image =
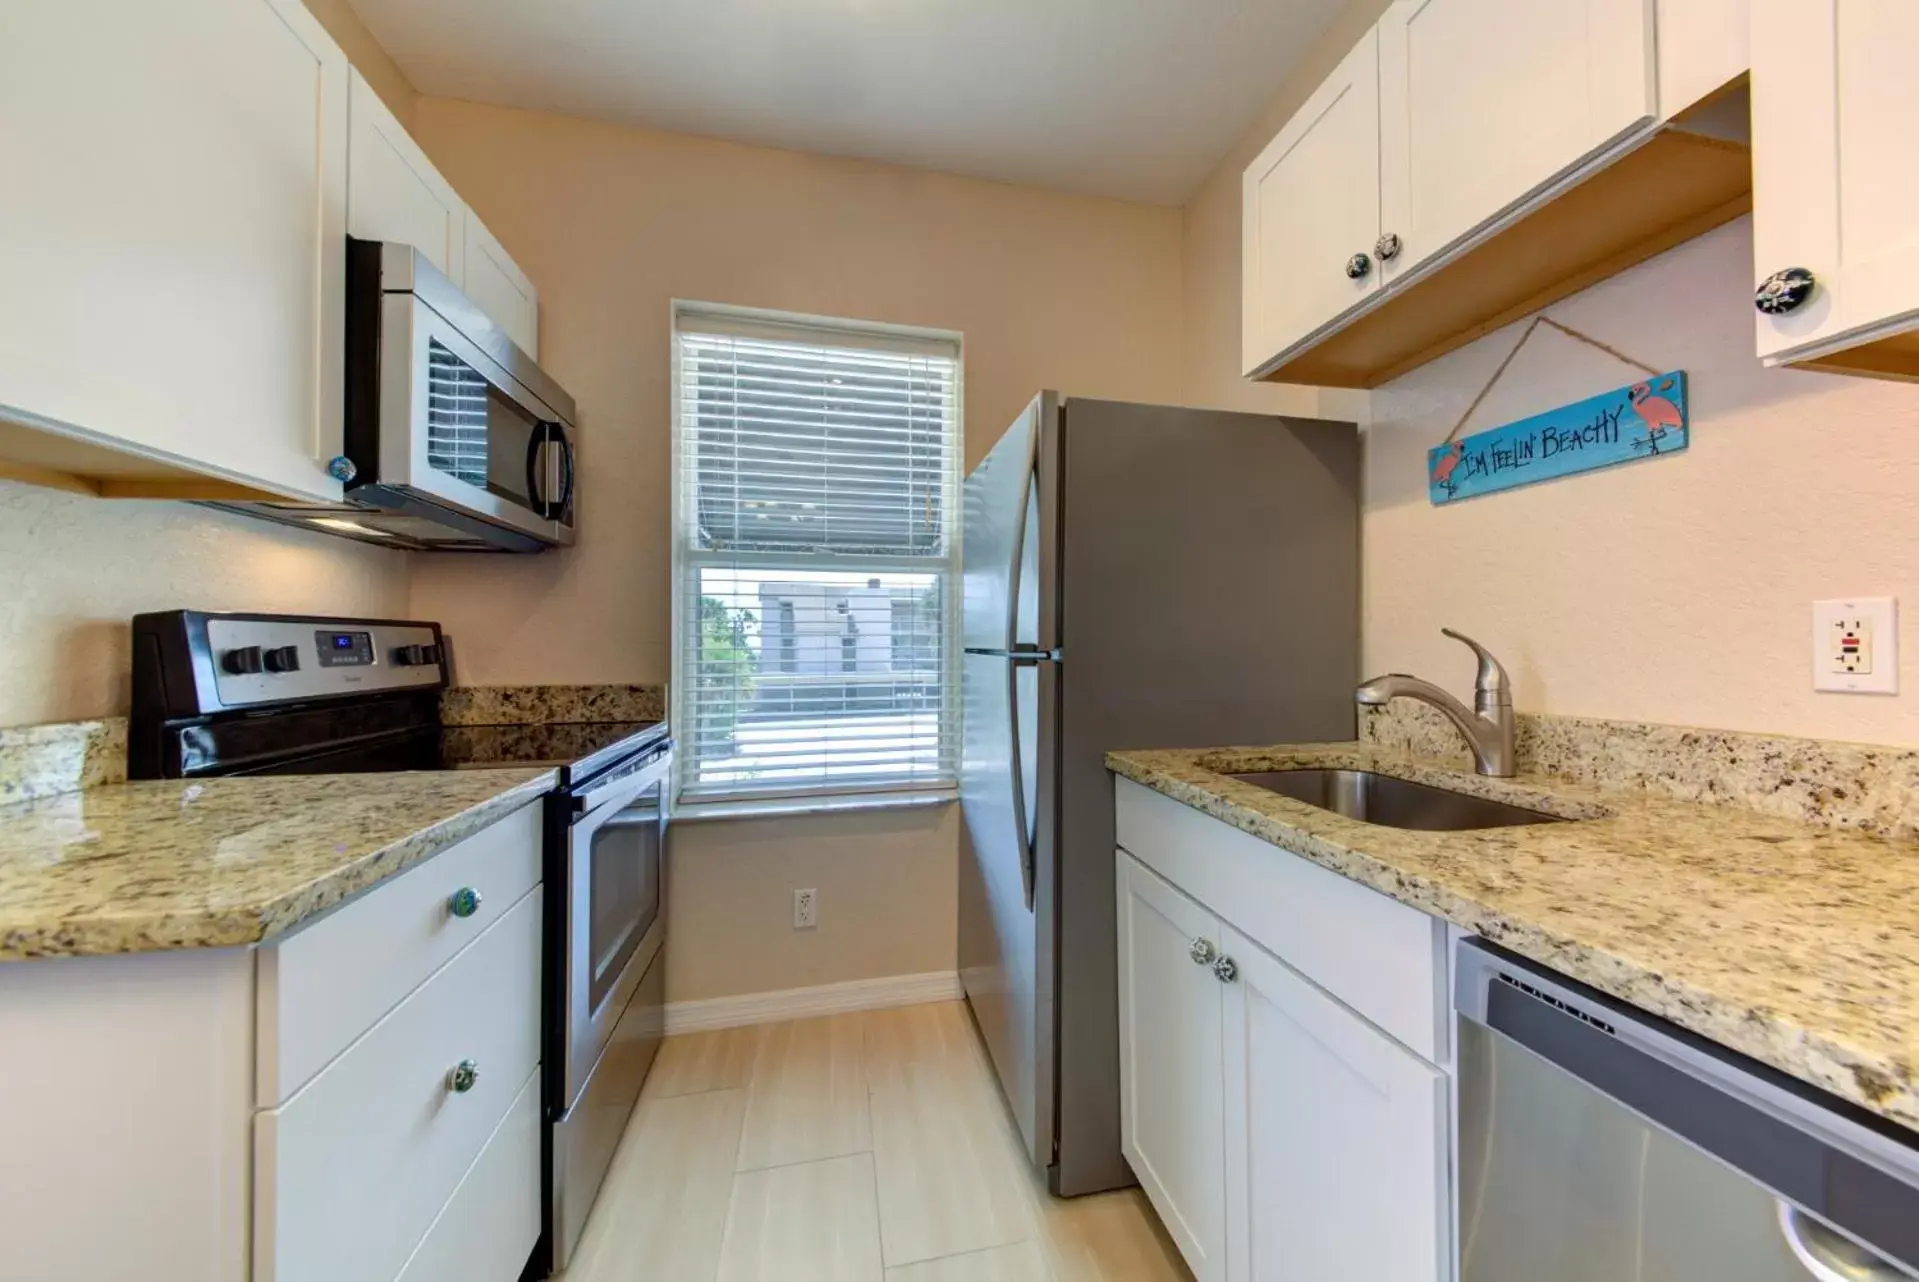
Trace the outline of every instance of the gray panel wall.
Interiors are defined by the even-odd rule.
[[[1131,1181],[1119,1153],[1118,1039],[1112,782],[1102,758],[1109,749],[1343,740],[1355,737],[1354,688],[1358,681],[1359,577],[1358,527],[1359,439],[1354,425],[1072,399],[1066,404],[1059,574],[1063,650],[1057,915],[1059,1192],[1080,1193]]]

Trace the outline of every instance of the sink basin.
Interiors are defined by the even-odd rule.
[[[1232,775],[1230,777],[1353,819],[1393,828],[1435,831],[1459,831],[1566,821],[1559,816],[1371,772],[1339,769],[1297,769]]]

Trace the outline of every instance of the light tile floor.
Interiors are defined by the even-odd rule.
[[[1027,1165],[970,1018],[961,1003],[944,1003],[673,1037],[665,1042],[563,1282],[1190,1282],[1190,1277],[1137,1189],[1070,1200],[1053,1199]]]

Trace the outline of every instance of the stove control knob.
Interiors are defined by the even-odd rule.
[[[263,657],[266,670],[273,673],[285,673],[298,671],[300,667],[299,650],[292,644],[266,649]]]
[[[441,653],[439,645],[406,645],[396,648],[393,658],[395,665],[404,667],[436,665],[440,663]]]
[[[261,673],[263,669],[263,652],[260,646],[246,646],[227,651],[222,655],[221,664],[226,672],[237,675],[248,675]]]

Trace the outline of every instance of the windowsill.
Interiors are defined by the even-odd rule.
[[[824,796],[799,796],[733,801],[678,803],[670,811],[670,823],[701,822],[712,820],[794,816],[924,808],[949,804],[958,800],[956,788]]]

